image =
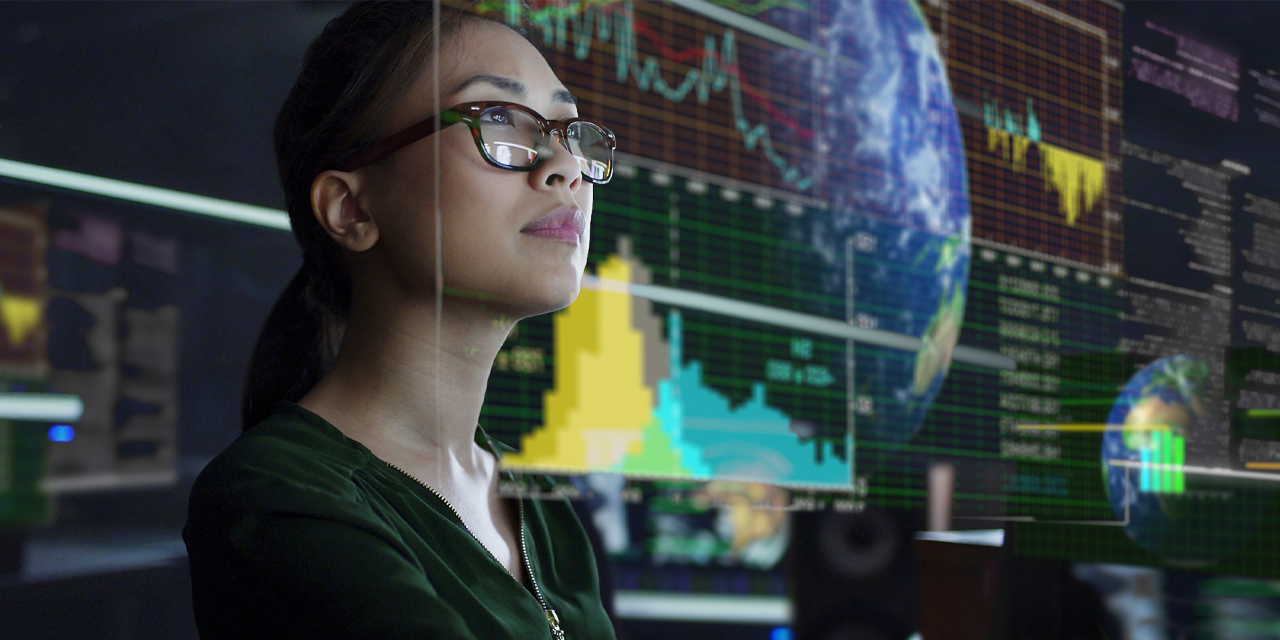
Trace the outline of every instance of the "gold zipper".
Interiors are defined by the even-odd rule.
[[[520,536],[520,550],[525,569],[534,590],[534,596],[543,610],[551,633],[554,640],[565,640],[565,635],[555,610],[549,608],[535,577],[529,560],[524,529],[524,510],[523,501],[521,497],[518,501],[518,525]],[[383,461],[390,467],[396,470],[425,488],[439,499],[455,516],[465,529],[477,542],[481,546],[494,562],[501,566],[501,564],[489,549],[481,543],[462,518],[460,514],[444,496],[433,488],[407,472],[391,463]],[[518,579],[503,567],[504,571],[518,582]]]

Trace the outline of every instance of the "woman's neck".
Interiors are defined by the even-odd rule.
[[[474,436],[493,361],[511,328],[512,321],[479,301],[448,297],[437,315],[435,303],[406,304],[401,296],[399,304],[389,304],[386,297],[374,304],[369,300],[355,299],[340,353],[331,370],[300,403],[325,418],[350,437],[369,447],[376,455],[439,474],[474,473],[493,468],[474,444]]]

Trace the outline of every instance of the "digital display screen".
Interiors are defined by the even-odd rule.
[[[796,510],[857,510],[868,504],[923,510],[930,499],[930,469],[943,464],[955,472],[946,498],[953,527],[1018,527],[1027,552],[1058,557],[1215,563],[1251,540],[1275,496],[1267,470],[1280,452],[1268,420],[1277,410],[1277,276],[1272,237],[1280,207],[1266,186],[1272,160],[1249,151],[1274,138],[1280,82],[1227,43],[1203,43],[1163,16],[1106,2],[740,2],[531,4],[528,27],[587,115],[617,131],[620,151],[614,182],[596,189],[589,271],[579,301],[559,314],[522,321],[496,363],[482,422],[519,450],[507,466],[529,474],[621,473],[649,508],[682,482],[758,483],[786,490],[757,505]],[[671,526],[647,516],[653,549],[670,549]],[[499,15],[508,5],[491,1],[480,8]]]
[[[517,321],[493,363],[479,423],[515,450],[502,461],[516,479],[498,484],[503,494],[572,499],[598,535],[619,593],[759,596],[776,606],[795,593],[797,549],[822,559],[823,523],[863,513],[870,528],[890,511],[904,529],[1001,530],[1021,558],[1071,563],[1070,580],[1093,589],[1128,637],[1202,624],[1232,631],[1232,606],[1274,628],[1280,558],[1280,89],[1279,11],[1260,3],[997,0],[487,0],[451,5],[515,27],[541,50],[583,116],[618,136],[611,182],[593,186],[590,247],[580,293],[566,309]],[[75,395],[83,404],[76,420],[48,424],[0,417],[0,523],[25,526],[53,518],[51,495],[181,486],[238,432],[244,377],[261,324],[299,262],[273,174],[238,193],[238,172],[226,172],[201,195],[177,178],[110,180],[0,158],[0,392]],[[297,54],[342,7],[304,3],[262,10],[294,26]],[[230,142],[216,161],[255,175],[271,173],[265,118],[252,156]],[[42,102],[0,81],[0,115],[43,112]],[[254,96],[276,86],[275,110],[296,73],[295,60],[262,71]],[[169,20],[187,20],[186,7],[164,5]],[[901,574],[901,552],[877,570]],[[59,148],[33,136],[23,148]],[[225,19],[221,5],[195,4]]]

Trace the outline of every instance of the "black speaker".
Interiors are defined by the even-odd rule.
[[[920,528],[919,516],[871,506],[859,513],[815,512],[797,512],[793,514],[789,564],[795,640],[905,640],[918,630],[918,577],[912,541],[914,532]]]

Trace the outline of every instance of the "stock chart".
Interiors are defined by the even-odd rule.
[[[1265,345],[1275,346],[1271,300],[1232,305],[1232,293],[1270,287],[1272,201],[1244,156],[1186,159],[1187,152],[1159,143],[1177,135],[1169,120],[1142,119],[1137,134],[1127,133],[1134,94],[1229,123],[1275,129],[1273,70],[1243,68],[1237,59],[1110,2],[726,2],[624,2],[536,3],[520,11],[586,114],[618,132],[621,152],[614,182],[597,189],[589,270],[579,302],[555,316],[522,321],[496,364],[483,421],[520,451],[508,461],[514,470],[556,473],[612,472],[697,493],[695,481],[762,483],[786,489],[773,506],[858,508],[867,503],[920,509],[928,498],[928,468],[941,461],[958,468],[952,510],[957,522],[1019,527],[1027,550],[1049,556],[1212,563],[1240,550],[1264,523],[1267,481],[1216,477],[1188,469],[1251,466],[1258,474],[1276,455],[1265,412],[1277,410]],[[1229,87],[1247,80],[1258,90],[1250,115]],[[497,15],[516,15],[514,4],[494,1],[480,7]],[[1211,522],[1237,522],[1229,536]]]
[[[542,424],[520,435],[521,453],[511,464],[528,469],[618,471],[639,476],[772,482],[803,488],[852,488],[856,479],[855,438],[901,446],[919,427],[949,370],[964,312],[970,248],[968,199],[958,123],[941,59],[914,4],[887,4],[864,16],[866,6],[788,4],[778,19],[822,44],[816,53],[790,32],[713,4],[719,25],[686,7],[620,2],[535,8],[532,19],[571,90],[584,98],[583,112],[602,118],[626,141],[616,181],[597,191],[590,276],[580,305],[552,321],[524,321],[507,364],[537,354],[508,384],[490,414],[499,426],[505,418],[542,418]],[[893,35],[877,49],[856,50],[871,28]],[[839,86],[866,94],[853,102],[829,98]],[[899,109],[904,118],[884,118],[884,109]],[[610,414],[621,406],[629,407],[626,420]],[[891,64],[879,61],[886,50],[897,56]],[[888,144],[905,135],[910,145]]]

